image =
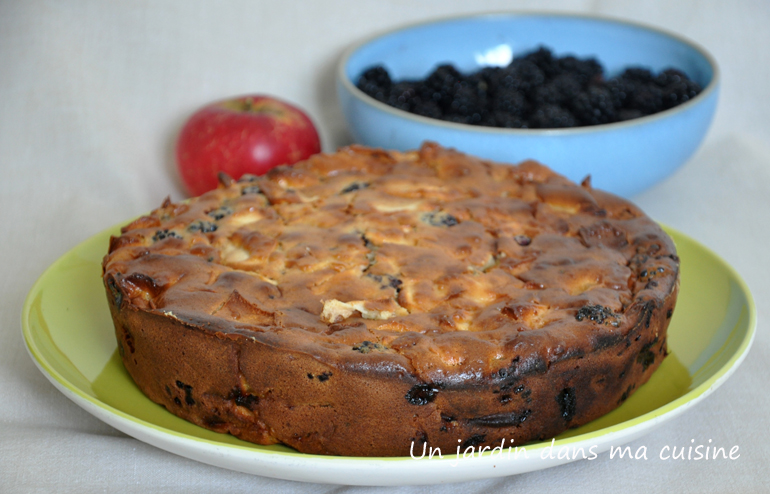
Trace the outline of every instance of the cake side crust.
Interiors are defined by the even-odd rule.
[[[640,314],[640,319],[624,339],[595,353],[563,360],[520,376],[514,370],[502,378],[499,372],[471,386],[456,388],[418,381],[401,365],[358,367],[329,365],[306,353],[271,347],[242,335],[224,334],[185,324],[174,317],[115,305],[114,298],[110,300],[121,357],[129,374],[147,396],[176,415],[206,428],[262,445],[284,443],[306,453],[351,456],[403,456],[422,451],[422,442],[445,453],[472,446],[523,445],[531,441],[545,439],[589,422],[613,410],[645,383],[662,362],[666,354],[667,313],[674,308],[678,286],[674,286],[670,296],[658,307]]]

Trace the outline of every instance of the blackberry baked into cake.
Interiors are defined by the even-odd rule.
[[[282,443],[307,453],[359,456],[405,456],[425,443],[450,454],[460,447],[524,443],[551,437],[612,411],[650,377],[666,355],[666,332],[678,291],[679,262],[671,239],[632,203],[569,180],[532,161],[513,166],[492,163],[429,143],[416,151],[400,153],[354,146],[235,182],[223,176],[221,188],[177,205],[167,201],[158,209],[123,228],[120,236],[111,238],[103,278],[124,365],[143,393],[172,412],[201,426],[260,444]]]

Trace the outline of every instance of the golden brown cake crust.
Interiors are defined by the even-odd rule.
[[[262,444],[285,443],[303,452],[358,456],[408,456],[413,440],[419,452],[423,442],[453,454],[457,447],[516,444],[550,437],[613,410],[651,376],[666,354],[666,330],[677,295],[679,262],[671,239],[635,206],[615,196],[572,183],[533,161],[511,166],[491,163],[428,143],[416,152],[397,153],[354,146],[237,182],[225,179],[223,187],[181,204],[169,203],[123,228],[121,237],[112,237],[103,275],[124,365],[143,392],[175,414],[200,425]]]

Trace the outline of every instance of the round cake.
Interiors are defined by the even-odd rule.
[[[173,413],[200,426],[261,444],[283,443],[305,453],[356,456],[406,456],[423,451],[423,443],[447,453],[543,440],[612,411],[649,378],[666,355],[666,332],[678,291],[679,260],[671,239],[639,209],[625,200],[591,188],[589,179],[578,185],[532,161],[513,166],[489,162],[429,143],[415,152],[392,152],[355,146],[235,181],[223,175],[220,188],[179,204],[167,201],[158,209],[123,228],[120,236],[112,237],[103,265],[103,278],[124,366],[143,393]]]

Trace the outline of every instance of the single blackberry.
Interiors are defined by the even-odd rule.
[[[569,108],[582,126],[596,125],[608,123],[616,121],[617,117],[617,110],[615,106],[611,92],[605,87],[594,85],[590,85],[587,91],[581,93],[571,100]]]
[[[602,67],[594,58],[590,58],[582,60],[572,56],[567,56],[559,59],[559,65],[562,72],[566,72],[573,73],[584,87],[593,82],[596,82],[602,79],[603,71]]]
[[[416,97],[417,97],[424,101],[431,101],[434,93],[434,89],[427,85],[424,80],[411,80],[416,93]]]
[[[550,79],[555,77],[562,73],[562,69],[557,58],[554,57],[550,49],[541,46],[535,51],[529,53],[524,56],[524,59],[533,63],[542,71],[546,78]]]
[[[388,72],[383,66],[379,65],[366,70],[358,80],[357,87],[368,95],[380,101],[385,101],[392,85],[392,81]]]
[[[645,83],[654,82],[654,77],[650,70],[644,68],[636,67],[626,69],[621,75],[620,78],[632,81],[635,81]]]
[[[690,100],[699,94],[702,90],[699,84],[688,79],[683,79],[679,81],[671,83],[662,89],[663,95],[663,107],[667,109],[678,105]]]
[[[518,63],[512,63],[516,76],[520,82],[519,85],[520,89],[528,93],[534,90],[537,86],[542,85],[545,81],[545,76],[538,66],[527,60],[522,60]]]
[[[633,94],[636,85],[633,81],[618,77],[606,81],[606,87],[610,92],[614,101],[614,103],[617,108],[621,108],[625,107]]]
[[[431,99],[437,103],[443,108],[447,107],[451,101],[455,90],[455,86],[463,76],[451,65],[441,65],[430,74],[425,81],[425,86],[430,90],[432,90]]]
[[[553,104],[560,105],[564,100],[562,93],[556,88],[552,82],[550,82],[537,88],[536,89],[532,97],[533,102],[535,106],[540,106],[546,104]]]
[[[426,84],[431,87],[438,90],[445,88],[452,88],[456,82],[458,82],[462,77],[459,71],[451,64],[444,64],[437,67],[426,79]]]
[[[546,104],[550,104],[563,105],[578,95],[582,90],[582,85],[581,80],[577,75],[570,73],[562,73],[550,81],[536,89],[533,96],[535,106]]]
[[[533,128],[566,128],[577,126],[577,121],[572,113],[568,110],[558,105],[550,105],[546,104],[536,108],[530,117],[530,123]]]
[[[362,74],[361,79],[371,83],[375,84],[380,87],[387,87],[391,85],[392,81],[388,71],[382,65],[377,65],[367,70]]]
[[[517,116],[524,116],[527,110],[527,99],[523,92],[516,89],[508,88],[500,88],[491,101],[491,110],[494,112],[503,112]]]
[[[429,93],[429,99],[435,102],[445,111],[451,102],[455,91],[456,84],[461,80],[462,76],[456,68],[451,65],[446,64],[438,67],[425,79],[424,86],[424,91]]]
[[[663,96],[664,96],[663,90],[653,83],[637,84],[634,88],[633,93],[626,106],[627,108],[634,109],[641,111],[643,115],[650,115],[662,111],[664,108]]]
[[[654,79],[655,83],[662,87],[662,88],[672,84],[687,80],[689,80],[687,76],[683,72],[676,69],[667,69],[658,74]]]
[[[501,71],[499,75],[499,87],[521,90],[526,93],[530,92],[537,86],[541,85],[545,81],[545,77],[542,71],[531,61],[522,58],[513,60],[510,65]]]
[[[386,101],[388,105],[406,111],[410,111],[413,105],[413,100],[417,93],[413,83],[409,81],[405,81],[394,84],[391,88]]]
[[[464,81],[457,84],[451,102],[446,110],[450,113],[465,116],[472,116],[474,113],[479,114],[486,109],[482,106],[476,90]]]

